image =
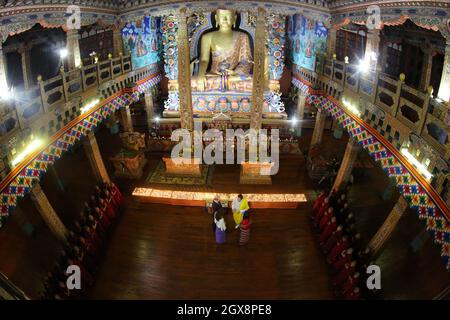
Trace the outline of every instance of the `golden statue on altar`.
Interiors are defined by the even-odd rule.
[[[192,81],[192,91],[216,90],[227,91],[251,91],[252,87],[252,76],[253,60],[252,56],[249,36],[244,32],[233,30],[236,20],[236,14],[233,10],[218,9],[215,15],[216,25],[220,30],[204,34],[201,39],[200,44],[200,54],[198,74]],[[207,69],[210,63],[211,65],[209,72]]]

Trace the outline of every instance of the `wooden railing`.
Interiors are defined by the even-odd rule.
[[[322,85],[333,82],[334,87],[339,87],[340,93],[353,93],[394,117],[416,134],[421,136],[436,148],[443,157],[450,149],[450,144],[449,140],[450,130],[447,124],[448,120],[448,102],[443,102],[433,98],[430,91],[423,92],[409,86],[404,83],[405,78],[402,74],[399,79],[395,79],[388,75],[374,70],[364,73],[360,72],[358,66],[335,60],[326,60],[322,63],[318,63],[315,72],[302,69],[294,71],[301,73],[303,77],[313,84]]]
[[[26,92],[20,92],[20,96],[16,96],[14,104],[3,106],[0,116],[0,138],[20,128],[24,129],[32,122],[44,114],[54,110],[63,103],[69,102],[73,98],[90,89],[95,88],[104,83],[131,71],[132,69],[131,60],[131,56],[122,56],[93,64],[84,66],[74,70],[64,72],[48,80],[44,80],[39,76],[37,85]]]

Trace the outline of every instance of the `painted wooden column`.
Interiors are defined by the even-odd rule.
[[[36,183],[31,189],[30,196],[33,202],[40,214],[43,219],[52,232],[60,241],[64,242],[66,239],[67,230],[51,205],[47,197],[43,191],[39,183]]]
[[[399,221],[406,211],[408,207],[407,201],[401,196],[397,202],[392,210],[380,228],[370,241],[368,246],[371,250],[373,255],[375,256],[380,254],[381,250],[393,233]]]
[[[422,68],[420,85],[420,89],[423,91],[427,91],[430,84],[432,72],[433,54],[433,53],[432,49],[425,49],[424,51],[423,49],[424,57],[423,64]]]
[[[6,59],[3,53],[3,45],[1,42],[1,37],[0,39],[0,90],[3,92],[8,89],[7,76]]]
[[[381,72],[385,73],[386,66],[387,62],[388,54],[388,43],[385,38],[384,41],[381,42],[380,47],[380,54],[379,61],[377,64],[378,71]]]
[[[120,110],[120,121],[122,125],[124,132],[133,132],[133,123],[131,114],[130,105],[129,105],[121,107]]]
[[[250,125],[250,129],[258,130],[261,129],[262,123],[262,119],[264,96],[265,77],[264,76],[265,72],[266,42],[267,37],[266,34],[266,11],[262,8],[258,8],[258,11],[256,21],[254,57],[253,76],[252,101],[252,111]]]
[[[300,137],[302,134],[302,127],[303,123],[302,121],[304,118],[306,102],[307,95],[306,95],[300,91],[299,90],[297,97],[298,97],[297,104],[296,116],[299,122],[295,125],[295,129],[296,135]]]
[[[146,92],[144,98],[145,96],[145,104],[147,117],[147,121],[149,129],[151,129],[153,121],[154,115],[154,109],[153,96],[151,92]]]
[[[350,138],[347,144],[346,148],[340,168],[338,172],[333,186],[333,190],[339,191],[344,185],[346,183],[349,181],[351,173],[353,169],[353,166],[359,152],[360,148],[357,142]]]
[[[438,97],[445,101],[445,102],[449,102],[450,100],[450,35],[446,37],[445,58],[444,62],[442,75]]]
[[[377,68],[378,62],[380,55],[379,49],[380,43],[380,30],[378,29],[369,29],[367,35],[365,53],[364,57],[364,61],[365,61],[369,62],[371,70],[373,70]]]
[[[33,85],[32,73],[31,64],[31,49],[26,46],[22,46],[19,50],[18,52],[20,53],[21,57],[22,75],[23,73],[24,88],[25,90],[29,90]]]
[[[327,42],[327,59],[332,59],[336,51],[336,46],[337,30],[332,27],[332,28],[329,29],[329,32]]]
[[[191,86],[190,65],[190,57],[188,33],[187,20],[186,8],[181,8],[178,17],[178,30],[177,34],[178,54],[178,82],[180,105],[181,128],[191,131],[193,130],[193,121],[192,98]]]
[[[67,60],[68,70],[72,70],[80,66],[81,66],[81,56],[79,44],[79,34],[77,29],[68,29],[66,34],[67,40],[67,47],[68,53]]]
[[[110,182],[110,179],[102,158],[94,132],[90,131],[86,137],[83,142],[85,151],[87,156],[93,172],[98,182]]]
[[[122,53],[123,55],[123,43],[121,31],[120,27],[116,26],[114,26],[112,30],[113,32],[113,53],[116,58],[121,56]]]
[[[297,108],[297,116],[299,120],[303,120],[304,118],[305,109],[306,103],[307,95],[306,95],[300,91],[299,91],[298,95]]]
[[[315,125],[312,137],[310,146],[310,150],[315,146],[320,144],[322,140],[324,128],[325,128],[326,118],[327,117],[325,112],[319,109],[317,113],[316,118]]]

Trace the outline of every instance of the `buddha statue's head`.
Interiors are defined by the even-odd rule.
[[[236,14],[233,10],[223,9],[218,9],[215,14],[216,26],[217,27],[222,31],[227,31],[231,30],[234,25],[235,28],[236,18]]]

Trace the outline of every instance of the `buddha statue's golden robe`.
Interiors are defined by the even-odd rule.
[[[232,50],[226,51],[212,50],[212,63],[210,73],[213,74],[221,74],[221,65],[227,66],[227,69],[233,70],[239,75],[250,76],[252,69],[252,57],[249,39],[246,33],[240,32],[235,32],[233,35],[233,45]]]
[[[193,91],[212,91],[216,90],[225,91],[230,91],[251,92],[252,88],[252,73],[253,61],[249,37],[246,33],[234,30],[231,27],[236,23],[236,15],[232,10],[217,10],[216,17],[216,22],[220,30],[204,34],[201,39],[201,50],[198,75],[192,79],[191,85]],[[209,71],[206,70],[209,64],[211,64]]]

